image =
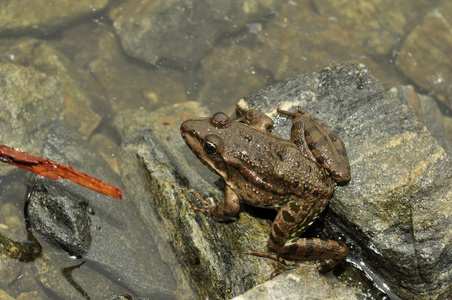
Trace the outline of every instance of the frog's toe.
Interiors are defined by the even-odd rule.
[[[190,189],[190,191],[201,203],[203,208],[204,207],[213,207],[215,206],[212,198],[210,197],[206,199],[203,198],[196,190],[192,189]]]
[[[268,252],[250,251],[245,251],[244,254],[246,254],[261,257],[271,259],[277,261],[286,266],[293,266],[298,264],[294,261],[287,260],[275,253]]]
[[[196,206],[191,206],[190,209],[200,212],[207,216],[210,216],[213,208],[215,206],[209,205],[204,205],[200,207]]]

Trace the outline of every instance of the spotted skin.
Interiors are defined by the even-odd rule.
[[[305,260],[319,260],[318,269],[322,273],[330,270],[348,254],[347,246],[339,242],[314,238],[298,238],[301,233],[305,231],[326,207],[334,189],[335,181],[344,182],[350,178],[348,161],[342,141],[325,125],[302,111],[295,113],[278,110],[281,114],[289,116],[293,119],[293,123],[290,141],[271,135],[268,130],[274,122],[268,117],[257,110],[241,110],[242,115],[236,122],[220,112],[209,118],[202,118],[185,121],[181,126],[181,133],[188,146],[200,160],[224,179],[226,184],[224,201],[216,205],[203,199],[198,193],[192,191],[201,203],[201,207],[193,207],[216,221],[225,221],[234,217],[240,211],[240,202],[259,207],[276,209],[278,213],[273,223],[268,243],[268,252],[249,251],[248,254],[274,259],[289,266]],[[338,163],[330,161],[335,158],[342,160]]]
[[[350,181],[350,166],[345,146],[339,136],[335,133],[324,123],[298,108],[298,113],[290,112],[278,109],[279,113],[289,116],[293,119],[292,132],[291,131],[292,140],[301,148],[303,152],[310,151],[313,156],[330,174],[334,178],[336,182],[344,183]]]

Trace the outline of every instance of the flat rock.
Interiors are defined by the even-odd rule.
[[[229,1],[212,0],[201,3],[195,1],[175,0],[168,1],[160,0],[155,1],[127,0],[110,12],[110,16],[125,52],[129,55],[151,64],[162,63],[168,65],[182,67],[188,67],[196,65],[207,52],[211,50],[213,46],[222,35],[244,29],[247,23],[271,13],[271,7],[278,5],[277,1],[272,0],[258,1],[243,1],[239,2]]]
[[[109,0],[83,0],[79,1],[51,0],[39,1],[29,0],[21,1],[8,0],[0,2],[0,34],[34,34],[40,36],[50,34],[75,21],[91,15],[104,8],[108,4]]]
[[[0,121],[1,143],[8,146],[17,148],[35,155],[40,155],[43,149],[46,133],[45,124],[58,118],[61,112],[63,100],[62,88],[60,82],[54,77],[39,71],[33,67],[29,67],[21,66],[9,63],[0,63],[0,100],[2,104],[0,111]],[[3,165],[0,170],[10,170],[12,167],[5,168]]]
[[[449,1],[441,1],[439,6],[430,11],[419,25],[413,29],[405,39],[398,52],[396,64],[399,69],[403,73],[420,87],[433,95],[448,106],[452,107],[452,92],[450,88],[450,83],[452,80],[452,63],[450,59],[450,52],[452,48],[452,3]]]

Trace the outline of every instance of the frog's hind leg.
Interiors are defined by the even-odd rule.
[[[328,202],[323,199],[317,199],[316,201],[300,203],[297,201],[290,201],[280,209],[273,223],[268,245],[269,253],[252,251],[247,253],[253,255],[272,259],[280,262],[288,266],[298,265],[300,261],[306,261],[319,260],[320,262],[316,268],[323,273],[330,270],[349,254],[348,248],[345,244],[332,240],[325,240],[317,238],[304,238],[296,239],[297,236],[306,230],[312,223],[317,216],[319,211],[323,210]]]
[[[284,264],[288,265],[292,265],[294,261],[304,261],[319,260],[317,268],[320,273],[324,273],[331,270],[346,257],[349,253],[348,247],[344,244],[333,240],[325,240],[317,238],[301,238],[286,245],[278,251],[278,255],[285,260]]]
[[[298,113],[282,110],[278,108],[278,113],[288,116],[292,118],[293,122],[291,130],[291,139],[294,144],[297,145],[303,155],[312,161],[317,162],[316,158],[314,156],[310,150],[306,138],[306,124],[309,124],[309,120],[307,116],[304,116],[304,112],[300,110]]]

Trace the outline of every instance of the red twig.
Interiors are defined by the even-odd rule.
[[[108,184],[96,178],[92,177],[69,166],[65,166],[45,158],[33,156],[25,152],[18,151],[4,145],[0,145],[0,161],[12,165],[19,167],[40,175],[56,180],[64,178],[72,181],[78,184],[95,191],[112,197],[122,199],[122,191],[116,187]]]

